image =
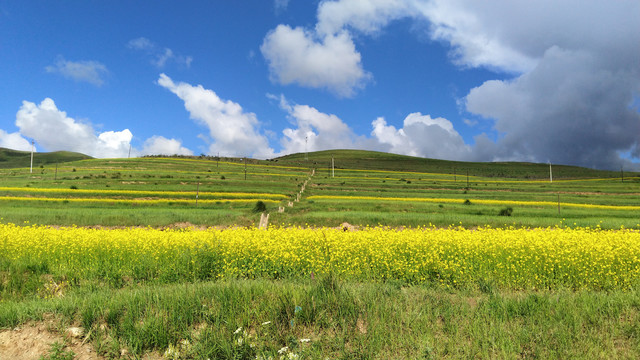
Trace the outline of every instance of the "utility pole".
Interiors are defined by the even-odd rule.
[[[199,182],[197,182],[197,187],[196,200],[195,204],[196,208],[198,206],[199,190]]]
[[[305,139],[305,160],[308,161],[308,136],[306,136]]]
[[[58,168],[58,164],[56,161],[56,166],[55,170],[54,181],[57,181],[57,174]]]
[[[218,151],[216,159],[217,161],[216,167],[219,168],[219,161],[220,157],[219,155],[219,151]]]
[[[335,173],[334,158],[332,154],[331,168],[332,170],[332,178],[336,177],[335,176]]]
[[[34,148],[34,140],[32,140],[31,145],[32,145],[31,154],[30,171],[31,174],[33,169],[33,164]]]
[[[550,161],[549,163],[549,167],[550,179],[550,184],[552,181],[552,167]]]
[[[244,180],[248,179],[247,178],[247,160],[245,155],[244,162]]]
[[[131,143],[129,149],[128,154],[128,158],[130,158],[131,152]]]
[[[467,177],[467,189],[469,189],[469,171],[467,168],[467,175],[466,173]]]
[[[623,167],[621,164],[621,182],[625,182],[624,181]]]

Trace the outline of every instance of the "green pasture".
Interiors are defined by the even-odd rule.
[[[122,159],[80,159],[65,153],[36,154],[32,173],[22,153],[14,153],[4,150],[3,155],[22,167],[0,168],[0,217],[6,222],[64,225],[147,226],[164,226],[176,223],[189,223],[200,226],[256,225],[259,217],[253,210],[258,200],[266,202],[271,224],[323,226],[337,226],[344,222],[360,226],[423,226],[431,224],[444,227],[452,225],[475,226],[600,226],[604,228],[637,227],[640,220],[637,210],[577,208],[570,204],[636,207],[640,205],[640,174],[596,170],[569,166],[553,165],[553,182],[549,178],[549,165],[524,163],[474,163],[452,162],[372,152],[338,150],[292,155],[265,161],[250,159],[208,157],[171,158],[161,157]],[[315,170],[298,203],[294,201],[303,184]],[[548,205],[515,205],[510,202],[543,202]],[[310,196],[337,196],[341,199],[309,199]],[[333,155],[335,167],[332,172],[328,166]],[[145,211],[152,212],[154,217],[139,215]],[[251,199],[255,201],[237,202],[232,199]],[[502,210],[512,208],[507,217]],[[422,201],[406,201],[409,197]],[[498,202],[489,205],[481,201]],[[363,200],[356,197],[375,198]]]
[[[605,229],[628,228],[640,228],[640,217],[637,211],[574,208],[561,206],[559,213],[556,206],[526,206],[494,205],[464,204],[439,203],[354,200],[309,200],[293,210],[282,214],[272,214],[271,222],[275,224],[289,224],[319,227],[325,226],[334,227],[346,222],[358,226],[373,226],[380,225],[402,227],[413,227],[433,225],[440,227],[456,226],[477,227],[488,225],[495,227],[555,227],[600,227]],[[511,208],[512,212],[509,216],[499,214],[506,208]]]

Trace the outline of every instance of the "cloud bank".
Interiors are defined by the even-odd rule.
[[[9,134],[0,128],[0,146],[20,150],[30,150],[30,143],[24,137],[32,139],[46,151],[57,151],[61,150],[78,152],[100,158],[120,158],[128,156],[131,149],[131,156],[159,154],[170,155],[176,154],[185,155],[193,155],[192,151],[182,146],[178,140],[165,138],[160,136],[154,136],[146,140],[142,149],[131,148],[131,142],[133,135],[130,130],[97,132],[89,122],[82,122],[68,116],[66,112],[58,109],[54,101],[50,98],[45,98],[39,105],[25,100],[16,115],[15,125],[19,128],[19,132]]]
[[[640,64],[637,57],[640,51],[634,14],[640,13],[640,2],[591,2],[565,1],[560,3],[548,1],[523,3],[506,1],[495,1],[486,6],[467,1],[435,1],[423,8],[423,13],[431,23],[431,37],[451,43],[453,61],[463,66],[475,67],[483,66],[517,74],[513,79],[488,81],[470,91],[465,98],[466,110],[489,120],[500,135],[495,144],[481,138],[474,149],[480,160],[526,160],[542,162],[548,161],[592,167],[616,169],[626,160],[620,158],[620,153],[635,151],[640,141],[640,114],[630,106],[640,87]]]
[[[408,138],[433,125],[433,119],[418,115],[406,118],[403,129],[396,129],[380,119],[374,121],[372,135],[390,151],[408,154],[436,154],[440,157],[457,159],[546,161],[602,168],[616,168],[628,161],[619,154],[627,154],[637,161],[640,156],[640,113],[632,104],[640,97],[640,42],[638,38],[637,16],[640,12],[640,3],[635,1],[560,1],[546,0],[531,2],[496,0],[481,3],[471,0],[338,0],[320,2],[317,12],[317,22],[313,30],[280,25],[266,35],[261,48],[274,82],[327,89],[341,96],[349,97],[362,89],[373,75],[363,69],[360,55],[352,39],[356,35],[374,35],[395,19],[409,19],[415,23],[414,33],[426,28],[426,37],[448,47],[451,61],[462,68],[485,68],[512,78],[508,80],[491,80],[471,90],[462,100],[465,123],[489,122],[498,138],[493,142],[487,134],[478,135],[474,145],[465,144],[457,132],[439,131],[449,127],[439,123],[437,131],[450,142],[443,148],[430,148],[432,132],[421,138]],[[290,133],[292,140],[300,137]],[[327,58],[333,61],[316,61]]]
[[[334,149],[364,149],[389,152],[414,156],[456,160],[470,159],[471,155],[471,147],[467,145],[449,120],[440,117],[436,118],[418,113],[409,114],[404,120],[403,127],[399,129],[387,124],[384,118],[377,118],[371,123],[372,127],[371,136],[357,135],[344,121],[334,114],[327,114],[307,105],[292,104],[283,96],[267,95],[271,99],[279,101],[279,106],[286,111],[294,128],[287,128],[282,131],[283,136],[280,141],[282,149],[279,155],[309,151],[316,151]]]

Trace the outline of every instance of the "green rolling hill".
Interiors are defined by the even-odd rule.
[[[321,169],[329,169],[333,156],[336,169],[363,169],[436,173],[466,175],[468,170],[469,175],[488,177],[525,179],[542,179],[549,178],[549,165],[541,163],[513,162],[468,162],[443,160],[415,157],[381,152],[358,150],[328,150],[315,152],[293,154],[273,159],[273,161],[283,164],[314,167]],[[582,178],[615,178],[621,176],[621,172],[592,169],[577,166],[559,165],[552,164],[553,179]],[[629,173],[628,176],[638,176],[638,173]]]
[[[43,153],[34,152],[33,166],[35,168],[43,165],[68,162],[87,159],[91,159],[93,157],[79,153],[64,151],[59,151],[55,152]],[[27,151],[21,151],[4,148],[0,148],[0,168],[21,168],[30,167],[31,153]]]

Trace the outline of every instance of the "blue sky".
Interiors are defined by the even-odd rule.
[[[295,152],[342,148],[357,148],[444,159],[475,161],[538,161],[606,168],[636,167],[640,157],[640,29],[638,1],[572,1],[368,0],[307,1],[295,0],[199,1],[0,1],[0,146],[28,151],[32,139],[38,151],[70,150],[98,157],[123,157],[153,154],[209,154],[268,158]]]

